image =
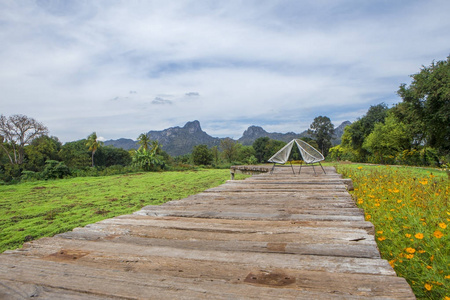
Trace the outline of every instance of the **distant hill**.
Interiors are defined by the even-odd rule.
[[[209,147],[220,146],[221,138],[213,137],[209,135],[201,129],[200,122],[196,120],[191,122],[187,122],[183,127],[173,127],[159,131],[149,131],[150,139],[156,140],[162,145],[162,149],[172,156],[177,156],[186,154],[191,152],[193,147],[200,144],[205,144]],[[307,137],[308,135],[306,130],[298,134],[293,132],[283,133],[270,133],[266,131],[261,127],[257,126],[250,126],[237,141],[244,145],[252,145],[257,138],[264,137],[268,137],[272,139],[288,142],[295,138]],[[133,149],[137,149],[139,146],[135,140],[122,138],[117,140],[111,140],[105,141],[105,145],[110,145],[127,150]],[[344,128],[352,122],[346,121],[335,128],[335,139],[333,139],[333,144],[339,144]]]
[[[193,147],[200,144],[206,144],[208,147],[219,146],[221,138],[212,137],[202,130],[199,121],[196,120],[191,122],[187,122],[184,127],[173,127],[159,131],[148,131],[151,140],[157,140],[162,145],[162,149],[172,156],[177,156],[186,154],[191,152]],[[137,142],[130,139],[124,139],[123,138],[116,140],[111,140],[105,141],[104,145],[110,145],[128,150],[133,149],[138,149],[139,145]]]
[[[344,121],[344,122],[339,125],[339,126],[335,128],[334,138],[332,139],[332,143],[333,145],[337,145],[341,143],[341,138],[344,132],[345,127],[352,124],[350,121]]]
[[[298,138],[304,137],[308,136],[307,131],[305,131],[299,134],[293,132],[283,133],[270,133],[266,131],[261,127],[257,126],[251,126],[246,130],[245,130],[242,137],[237,140],[243,145],[252,145],[255,140],[261,137],[268,137],[271,139],[283,141],[287,143],[293,139]]]
[[[193,147],[200,144],[206,144],[208,147],[219,146],[221,138],[212,137],[202,130],[199,121],[196,120],[191,122],[187,122],[184,127],[174,127],[159,131],[148,131],[151,140],[156,140],[163,146],[162,149],[172,156],[177,156],[186,154],[191,152]]]
[[[139,147],[140,146],[136,143],[138,142],[131,139],[121,138],[120,139],[114,140],[108,140],[104,142],[104,145],[107,146],[113,146],[117,148],[121,148],[127,150],[134,149],[138,149]]]

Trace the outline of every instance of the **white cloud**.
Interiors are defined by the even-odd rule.
[[[409,83],[409,75],[435,60],[445,59],[450,53],[448,46],[450,21],[447,15],[450,7],[447,1],[376,2],[363,2],[354,0],[328,1],[188,1],[116,2],[39,0],[22,3],[7,0],[0,3],[0,89],[2,93],[0,112],[6,115],[21,113],[42,121],[62,142],[83,138],[95,131],[107,139],[123,137],[134,138],[143,132],[184,125],[187,121],[198,119],[210,135],[239,137],[249,125],[263,126],[267,131],[300,132],[307,128],[316,115],[328,115],[334,123],[359,117],[372,105],[384,102],[391,104],[401,100],[395,94],[401,82]]]

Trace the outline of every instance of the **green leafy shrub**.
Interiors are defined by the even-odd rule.
[[[21,181],[35,181],[41,179],[40,174],[36,172],[32,171],[31,171],[26,170],[22,171]]]
[[[51,179],[62,178],[63,178],[71,174],[71,172],[69,168],[62,162],[57,161],[53,160],[47,160],[46,163],[44,170],[41,173],[41,178],[45,180]]]
[[[164,168],[165,164],[161,157],[155,154],[155,151],[148,151],[144,149],[141,149],[136,151],[133,157],[132,164],[132,166],[139,168],[140,168],[145,171],[156,171]]]

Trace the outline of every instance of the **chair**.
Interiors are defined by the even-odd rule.
[[[324,173],[326,173],[323,167],[320,162],[324,160],[324,156],[320,152],[310,145],[304,141],[300,139],[294,139],[287,144],[276,153],[270,158],[269,158],[268,162],[273,162],[274,164],[271,170],[272,174],[277,163],[278,164],[285,164],[288,160],[293,146],[295,142],[299,150],[303,160],[307,165],[310,164],[312,165],[314,172],[317,176],[314,166],[314,163],[319,163]],[[291,162],[291,167],[294,174],[295,172]],[[300,165],[299,175],[301,171],[302,165]]]
[[[298,147],[304,162],[308,165],[309,164],[311,164],[313,168],[315,174],[317,175],[314,167],[314,163],[319,163],[325,175],[326,173],[323,167],[320,162],[324,160],[325,159],[323,155],[317,150],[313,147],[304,141],[299,139],[295,139],[295,141]],[[302,166],[303,165],[300,165],[299,174],[300,174]]]
[[[270,173],[272,174],[274,170],[276,164],[285,164],[288,160],[295,140],[293,140],[287,144],[276,153],[270,158],[269,158],[268,162],[273,162],[274,164],[272,168]],[[291,166],[294,176],[295,172],[291,162]]]

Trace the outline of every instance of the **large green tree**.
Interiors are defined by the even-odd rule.
[[[44,135],[33,140],[30,144],[25,147],[25,161],[26,169],[32,171],[38,172],[43,170],[46,166],[46,161],[49,160],[60,161],[59,152],[62,148],[62,144],[57,137],[51,137]]]
[[[109,167],[114,165],[118,165],[125,166],[130,165],[132,161],[132,157],[130,153],[122,148],[118,148],[111,146],[104,146],[106,147],[101,147],[97,149],[95,161],[97,166],[102,166]]]
[[[317,143],[320,150],[324,156],[326,156],[330,147],[332,146],[331,140],[334,134],[334,126],[329,118],[325,116],[317,116],[313,121],[308,130],[308,132],[311,136]]]
[[[193,147],[192,156],[193,161],[195,165],[209,165],[212,163],[213,159],[213,155],[212,151],[208,148],[208,146],[204,144],[203,144],[198,145]]]
[[[39,137],[48,133],[48,129],[41,123],[32,118],[26,117],[28,116],[18,114],[7,117],[0,115],[0,145],[7,155],[11,164],[21,165],[24,161],[25,153],[24,147],[31,143],[34,139]]]
[[[375,124],[374,129],[366,138],[363,144],[363,148],[364,148],[371,153],[372,161],[370,162],[379,163],[394,163],[394,157],[400,152],[409,148],[410,144],[410,140],[407,131],[407,126],[403,123],[398,121],[393,113],[389,113],[384,123],[379,122]]]
[[[410,85],[402,84],[399,89],[398,92],[403,101],[396,106],[394,111],[400,120],[409,125],[409,131],[414,139],[415,145],[421,145],[425,144],[438,149],[441,154],[450,154],[450,55],[447,60],[434,62],[428,67],[423,66],[419,73],[411,75],[412,81]]]
[[[379,123],[383,123],[386,117],[389,110],[386,104],[383,103],[373,106],[372,105],[364,116],[345,128],[341,143],[346,152],[352,152],[356,160],[364,162],[370,154],[367,150],[363,147],[364,141],[369,134],[374,130],[375,124]]]
[[[258,162],[261,163],[268,161],[266,160],[271,156],[268,156],[269,152],[268,145],[269,141],[269,137],[261,137],[257,139],[253,142],[252,146],[254,149],[255,153],[255,157],[256,157]]]
[[[263,163],[268,161],[267,160],[283,147],[287,144],[286,143],[282,141],[271,139],[268,137],[261,137],[257,139],[256,139],[253,144],[252,146],[254,150],[254,155],[259,163]]]
[[[238,145],[237,156],[237,160],[242,163],[249,164],[253,164],[257,163],[257,160],[255,156],[255,151],[253,147],[251,146],[246,146],[239,144]]]
[[[230,163],[234,161],[237,158],[238,150],[236,141],[235,141],[230,138],[224,138],[226,139],[222,139],[220,143],[220,147],[222,150],[223,155],[225,159],[226,160]]]
[[[80,168],[87,167],[91,164],[90,160],[90,155],[86,147],[87,139],[83,139],[78,141],[68,142],[64,144],[59,152],[59,157],[63,160],[65,164],[71,168]]]

